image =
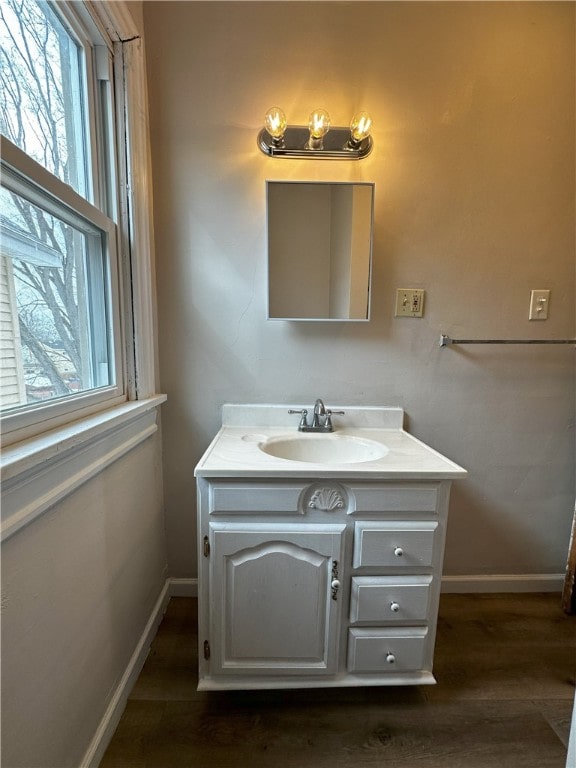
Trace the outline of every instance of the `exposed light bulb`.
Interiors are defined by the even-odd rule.
[[[272,107],[267,112],[265,116],[265,126],[266,130],[273,139],[275,143],[281,142],[287,127],[286,118],[284,112],[277,107]]]
[[[321,140],[327,133],[330,127],[330,116],[325,110],[319,109],[310,113],[309,122],[310,140]]]
[[[369,136],[372,124],[372,120],[370,116],[367,112],[359,112],[353,116],[350,126],[351,136],[351,144],[356,147],[360,142]]]

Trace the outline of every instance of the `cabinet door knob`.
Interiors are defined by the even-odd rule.
[[[395,662],[395,658],[394,654],[389,652],[386,656],[386,662],[390,664],[394,664]]]
[[[400,547],[396,547],[394,550],[394,555],[398,557],[402,557],[404,553],[402,548]]]
[[[390,605],[390,610],[393,612],[398,612],[400,608],[399,604],[396,602],[392,602]]]
[[[331,582],[331,594],[332,600],[336,601],[338,598],[338,591],[341,585],[341,582],[336,578],[334,578]]]

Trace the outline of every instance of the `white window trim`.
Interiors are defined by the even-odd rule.
[[[97,24],[104,28],[112,40],[115,53],[124,66],[116,68],[117,118],[126,130],[118,132],[125,137],[125,145],[118,146],[120,185],[126,192],[120,213],[121,248],[124,252],[125,285],[131,288],[131,296],[124,296],[124,310],[127,366],[127,400],[74,421],[10,446],[2,451],[2,502],[0,539],[8,538],[36,519],[56,503],[121,456],[157,431],[157,409],[167,397],[156,394],[156,370],[157,352],[154,291],[155,280],[152,219],[151,171],[147,117],[148,112],[143,41],[124,2],[88,2],[84,3]]]
[[[134,345],[126,358],[134,364],[128,367],[128,399],[137,399],[151,396],[156,390],[157,375],[156,366],[157,359],[156,310],[154,299],[155,272],[153,242],[151,157],[149,148],[148,99],[143,39],[124,1],[114,2],[97,2],[86,0],[85,5],[113,41],[115,55],[121,54],[124,69],[121,74],[116,69],[117,118],[123,120],[126,128],[124,147],[119,147],[119,155],[126,158],[126,163],[120,162],[119,174],[121,185],[128,190],[127,200],[128,210],[122,211],[121,222],[123,245],[128,244],[132,255],[137,254],[137,262],[131,263],[131,272],[127,277],[132,288],[133,311],[132,315],[133,329],[126,328],[126,336]]]
[[[3,451],[2,480],[2,496],[0,540],[5,541],[82,485],[157,431],[157,408],[166,398],[160,395],[146,400],[125,403],[98,415],[75,422],[68,426],[9,447]]]
[[[143,42],[140,37],[121,43],[115,43],[115,48],[122,46],[124,67],[124,87],[116,90],[125,95],[124,107],[126,128],[124,153],[128,162],[120,168],[121,183],[128,191],[127,199],[128,207],[127,215],[121,217],[123,225],[127,224],[128,230],[123,230],[123,235],[129,243],[132,296],[133,348],[128,356],[133,362],[132,370],[128,371],[129,399],[139,399],[151,396],[156,391],[157,381],[156,362],[158,358],[157,349],[155,291],[155,270],[153,244],[152,187],[151,160],[149,142],[148,105]]]

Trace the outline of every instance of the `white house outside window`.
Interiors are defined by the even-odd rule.
[[[122,398],[125,390],[120,329],[120,290],[117,258],[118,234],[116,215],[118,208],[113,81],[113,47],[87,15],[79,14],[65,4],[34,0],[2,0],[0,7],[0,131],[2,135],[0,205],[0,399],[4,430],[49,418],[60,413]]]

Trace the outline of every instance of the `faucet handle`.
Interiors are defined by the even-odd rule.
[[[334,411],[330,409],[326,409],[325,426],[328,430],[332,431],[333,427],[331,418],[333,414],[340,415],[344,415],[346,411]]]
[[[299,426],[299,430],[300,429],[307,426],[307,421],[308,409],[303,409],[299,410],[289,409],[288,412],[290,414],[300,414],[301,418]]]

